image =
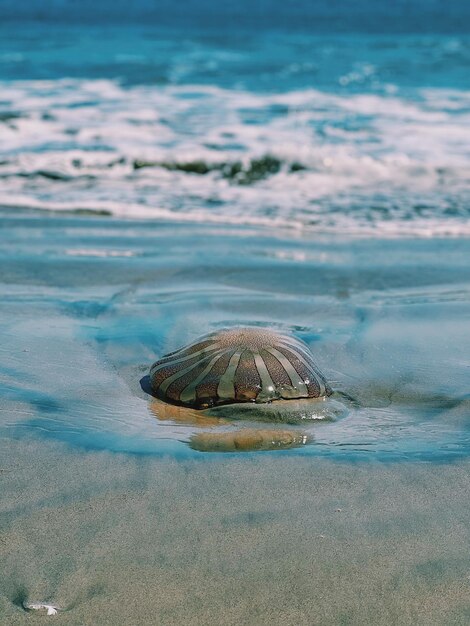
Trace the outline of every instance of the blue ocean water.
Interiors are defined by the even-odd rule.
[[[310,32],[423,32],[469,32],[470,14],[468,3],[463,0],[397,0],[389,3],[379,3],[374,0],[358,0],[352,3],[347,0],[317,0],[313,2],[306,0],[227,0],[216,5],[210,0],[181,0],[177,3],[167,0],[136,0],[130,3],[125,0],[102,0],[98,3],[91,0],[83,0],[78,3],[73,0],[24,0],[20,3],[10,0],[0,0],[3,20],[30,20],[61,23],[76,22],[88,24],[101,23],[146,23],[183,28],[187,30],[199,29],[229,32],[241,29],[252,29],[258,32],[273,29],[292,29]]]
[[[275,225],[293,229],[387,236],[469,235],[470,39],[466,34],[313,34],[299,30],[223,31],[168,28],[138,24],[14,24],[6,22],[0,28],[0,122],[1,126],[0,203],[9,206],[55,210],[86,208],[122,216]]]
[[[225,20],[206,29],[138,20],[105,23],[104,17],[72,23],[47,16],[41,21],[4,21],[0,26],[0,205],[4,219],[2,232],[4,353],[10,360],[3,369],[6,431],[19,436],[42,433],[80,445],[124,451],[187,453],[195,428],[164,417],[142,396],[137,382],[157,356],[222,325],[265,324],[296,333],[318,351],[320,361],[345,406],[348,417],[315,430],[312,444],[299,451],[340,457],[451,458],[468,454],[468,354],[470,196],[470,37],[463,27],[450,34],[437,28],[419,32],[292,28],[228,27]]]

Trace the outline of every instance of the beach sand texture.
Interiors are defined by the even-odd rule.
[[[40,624],[53,619],[62,624],[375,624],[468,624],[470,572],[468,508],[470,467],[467,462],[438,466],[427,464],[348,464],[319,459],[265,456],[211,461],[160,459],[99,452],[72,451],[63,444],[28,442],[2,443],[2,528],[0,546],[1,597],[0,610],[2,624]],[[55,618],[23,611],[22,602],[47,601],[64,609]]]

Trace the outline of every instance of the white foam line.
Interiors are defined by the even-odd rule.
[[[470,238],[470,220],[426,219],[383,221],[378,221],[374,224],[363,223],[348,216],[339,215],[333,220],[330,215],[326,224],[303,224],[300,220],[244,215],[223,215],[206,212],[201,210],[182,214],[168,209],[138,205],[124,205],[108,202],[80,202],[75,205],[50,202],[20,201],[12,203],[12,198],[4,199],[0,195],[0,206],[9,209],[15,208],[68,213],[84,209],[97,212],[105,210],[117,218],[184,223],[207,223],[224,225],[255,226],[277,230],[303,232],[315,232],[319,234],[364,238],[399,238],[403,237],[428,238]],[[126,251],[112,251],[108,256],[132,256]],[[106,256],[99,251],[84,251],[77,254],[95,254],[95,256]]]
[[[43,202],[28,198],[11,196],[3,197],[0,193],[0,206],[12,209],[20,209],[39,210],[68,213],[83,210],[99,213],[105,211],[118,217],[178,222],[205,222],[235,225],[242,224],[260,226],[272,225],[273,227],[302,228],[301,224],[292,225],[288,221],[281,218],[269,219],[262,217],[254,217],[246,215],[219,215],[201,211],[197,212],[180,213],[165,208],[145,206],[137,204],[124,204],[109,202],[95,202],[89,201],[73,203]]]

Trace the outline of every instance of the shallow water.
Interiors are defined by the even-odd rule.
[[[468,331],[470,287],[469,240],[352,241],[309,236],[285,237],[280,233],[245,228],[122,221],[107,218],[4,212],[2,218],[3,293],[2,304],[3,404],[7,414],[0,427],[8,436],[37,436],[57,438],[89,448],[151,453],[201,454],[187,446],[197,433],[230,430],[237,427],[260,427],[259,415],[232,407],[225,421],[193,419],[186,423],[184,413],[165,411],[141,389],[140,382],[154,360],[207,332],[233,325],[264,325],[295,333],[310,345],[319,366],[336,391],[332,399],[314,403],[300,421],[286,419],[292,430],[308,435],[309,444],[288,452],[349,458],[415,458],[440,459],[465,456],[470,452],[468,383],[470,337]],[[275,419],[274,428],[285,428],[282,411]],[[338,416],[331,422],[315,418]]]

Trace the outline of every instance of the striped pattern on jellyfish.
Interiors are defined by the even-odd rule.
[[[293,336],[267,329],[253,328],[236,328],[214,332],[199,339],[195,342],[165,356],[153,364],[150,370],[150,383],[157,397],[167,402],[200,409],[223,404],[246,402],[270,402],[277,399],[310,398],[326,397],[333,392],[314,362],[310,350],[306,344]]]

